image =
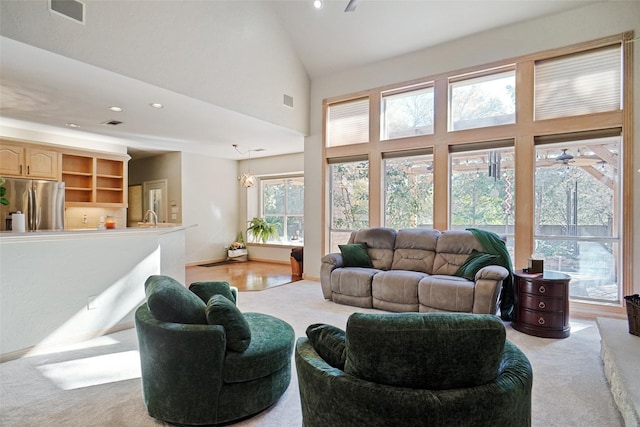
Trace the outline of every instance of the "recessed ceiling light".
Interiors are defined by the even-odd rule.
[[[321,9],[323,5],[322,1],[320,0],[314,0],[313,4],[316,9]]]
[[[124,110],[120,107],[114,106],[112,106],[108,108],[110,109],[110,110],[114,112],[120,112]]]
[[[72,128],[79,128],[80,126],[74,123],[66,123],[66,126]]]
[[[158,108],[159,109],[164,108],[164,105],[160,103],[150,103],[149,105],[154,108]]]

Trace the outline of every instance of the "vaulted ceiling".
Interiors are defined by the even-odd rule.
[[[147,152],[181,150],[229,158],[241,158],[231,144],[238,144],[241,150],[263,148],[262,157],[303,151],[309,124],[309,98],[312,81],[337,72],[437,45],[482,31],[580,7],[596,1],[510,0],[495,1],[381,0],[358,0],[355,11],[344,12],[348,0],[323,1],[323,8],[315,9],[311,0],[247,1],[112,1],[84,0],[84,24],[49,10],[49,0],[0,1],[0,125],[11,127],[42,129],[83,138],[98,135],[129,147],[134,156]],[[149,107],[152,102],[163,103],[163,109]],[[108,109],[113,106],[124,109],[119,113]],[[69,129],[69,122],[80,127]],[[122,124],[103,124],[116,121]]]

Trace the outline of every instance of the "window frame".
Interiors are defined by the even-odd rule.
[[[515,205],[518,211],[516,219],[515,268],[524,268],[534,248],[533,225],[533,190],[534,138],[597,130],[622,129],[622,209],[625,214],[621,224],[623,240],[621,248],[622,272],[619,278],[623,293],[627,294],[632,291],[633,277],[632,241],[633,209],[633,123],[632,108],[633,98],[632,77],[633,73],[632,44],[627,42],[634,38],[633,30],[611,36],[495,62],[443,73],[323,100],[323,183],[322,238],[324,254],[328,252],[328,200],[327,167],[333,159],[349,156],[368,156],[370,164],[370,211],[369,226],[380,226],[383,222],[382,156],[387,153],[405,150],[432,149],[434,157],[434,229],[445,230],[449,228],[448,154],[451,148],[464,144],[480,144],[486,141],[515,140],[516,163],[531,166],[517,169]],[[601,48],[618,44],[621,48],[623,101],[622,110],[604,112],[539,121],[534,121],[534,62]],[[516,74],[516,122],[512,124],[449,132],[447,118],[448,83],[451,79],[514,66]],[[433,81],[435,104],[434,134],[384,141],[380,141],[380,97],[383,92]],[[326,147],[326,110],[332,103],[367,95],[370,100],[370,139],[368,143],[334,147]]]

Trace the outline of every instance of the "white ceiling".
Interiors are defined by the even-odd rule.
[[[238,144],[243,150],[265,148],[257,157],[304,151],[304,135],[299,131],[171,90],[21,42],[20,25],[11,25],[17,32],[8,36],[1,28],[0,51],[0,117],[5,125],[27,127],[37,124],[68,131],[65,123],[78,123],[81,127],[74,131],[78,135],[88,132],[125,141],[134,157],[161,150],[165,151],[182,150],[228,158],[244,158],[233,149],[232,144]],[[493,28],[581,7],[595,1],[519,0],[484,1],[480,0],[459,1],[417,0],[406,1],[359,0],[355,12],[343,12],[348,0],[327,0],[321,10],[315,10],[310,0],[267,1],[267,8],[258,2],[243,2],[244,9],[255,6],[258,13],[274,13],[292,47],[311,80],[340,71],[418,50]],[[28,17],[8,16],[17,9],[8,9],[7,2],[2,2],[1,10],[8,22],[21,24]],[[147,28],[154,28],[153,16],[144,16],[139,22]],[[109,127],[100,123],[111,120],[123,121],[122,125]],[[162,102],[166,107],[160,110],[149,107],[149,102]],[[125,109],[116,114],[107,109],[114,104]],[[183,2],[182,12],[187,13],[194,4]],[[207,28],[202,37],[211,37],[216,28]],[[229,19],[243,19],[234,14]],[[28,6],[37,7],[35,1]],[[89,7],[92,0],[85,0]]]

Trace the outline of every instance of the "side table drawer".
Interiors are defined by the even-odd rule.
[[[521,308],[518,312],[519,322],[543,328],[549,328],[562,329],[564,326],[564,315],[561,313],[553,313],[538,311],[534,311]]]
[[[527,309],[545,312],[562,312],[564,309],[564,300],[560,298],[549,298],[545,296],[544,297],[536,295],[528,294],[520,294],[520,304],[522,308]]]
[[[519,291],[523,293],[548,296],[555,297],[564,297],[565,286],[549,283],[545,283],[530,281],[519,280]]]

